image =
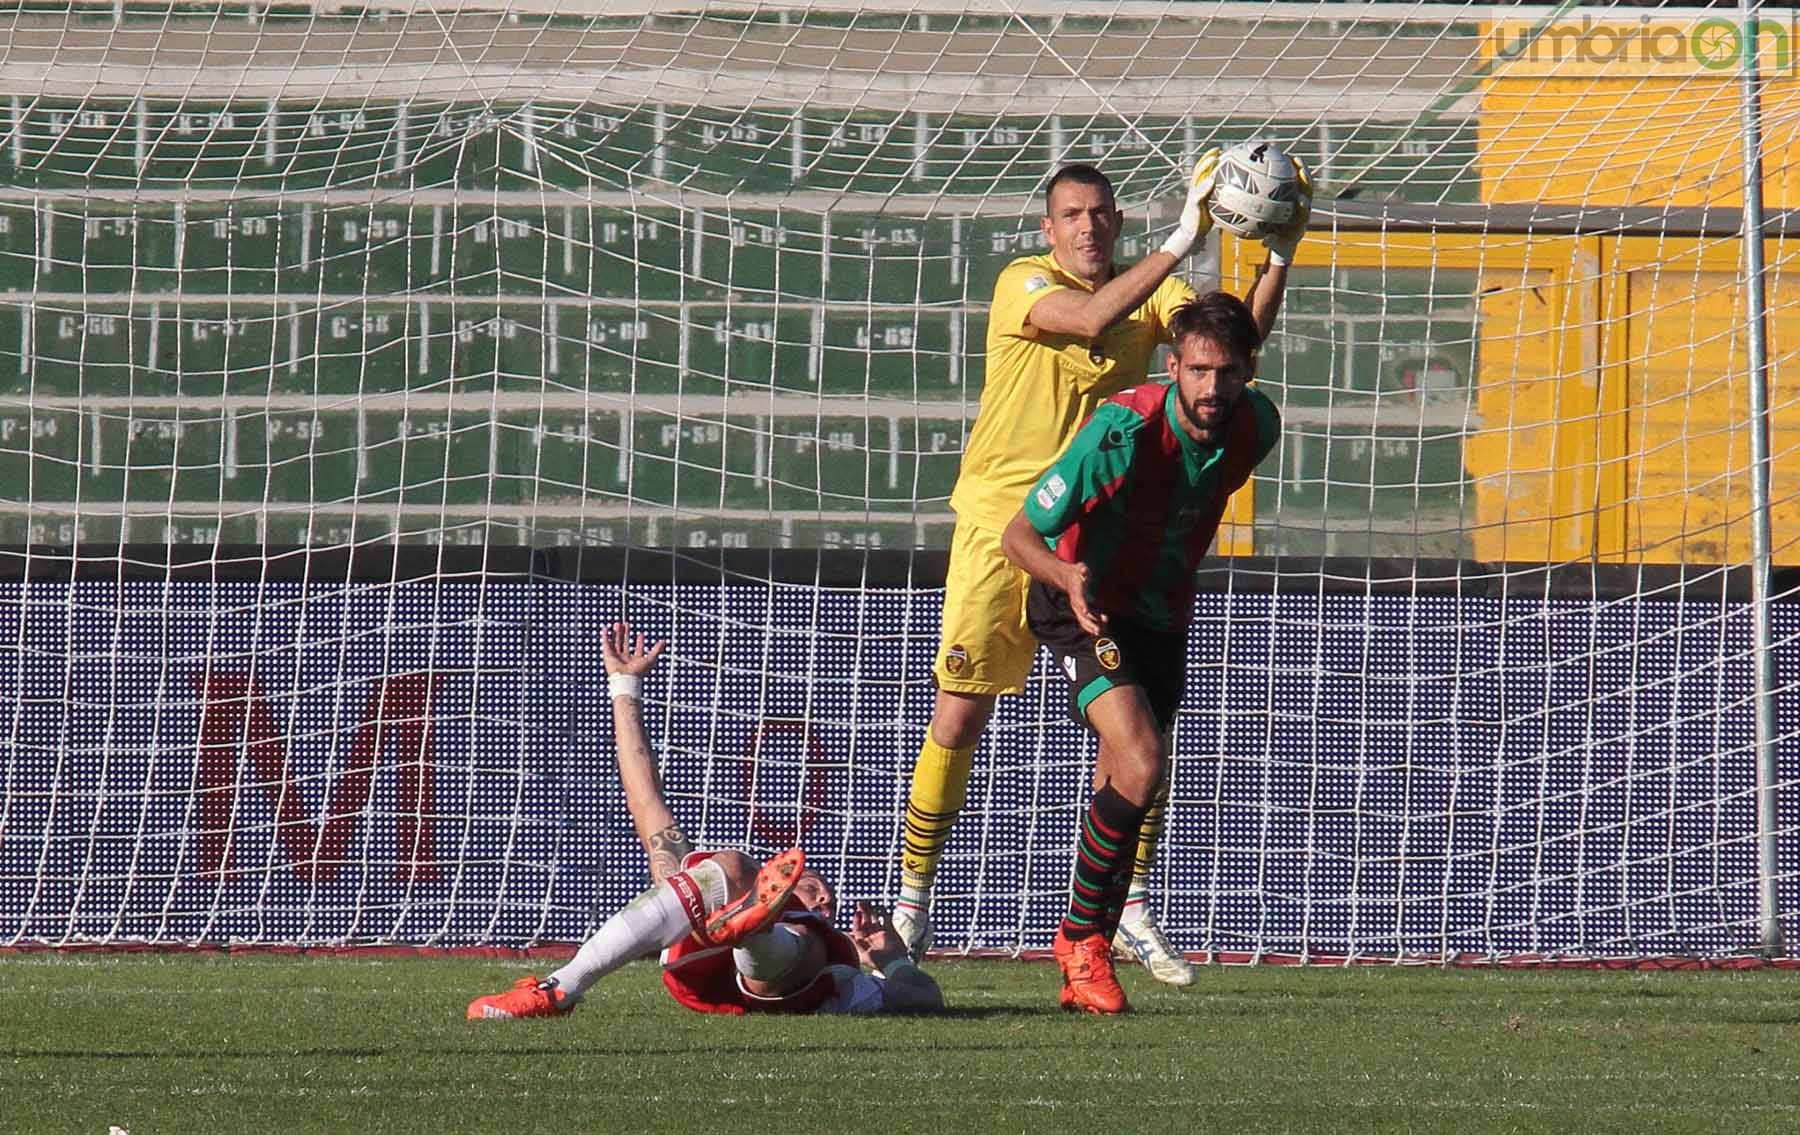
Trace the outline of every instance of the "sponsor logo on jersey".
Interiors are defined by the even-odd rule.
[[[1077,680],[1077,664],[1075,659],[1071,656],[1065,656],[1062,661],[1062,667],[1069,681],[1073,682]]]
[[[1053,508],[1057,502],[1067,490],[1068,486],[1064,479],[1058,473],[1051,473],[1040,485],[1036,493],[1036,499],[1040,507],[1047,510]]]
[[[953,644],[946,652],[943,663],[946,673],[953,677],[960,677],[968,668],[970,664],[970,656],[964,647],[960,644]]]
[[[1096,640],[1094,646],[1094,651],[1096,659],[1102,668],[1109,671],[1116,670],[1121,662],[1121,653],[1117,644],[1111,638],[1103,637]]]
[[[1028,295],[1049,288],[1051,281],[1045,275],[1040,274],[1029,277],[1024,283],[1024,289]]]

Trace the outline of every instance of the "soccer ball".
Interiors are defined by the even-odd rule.
[[[1243,239],[1260,240],[1276,232],[1293,217],[1300,195],[1298,172],[1296,164],[1270,141],[1253,140],[1231,146],[1221,154],[1215,174],[1214,189],[1209,202],[1211,214],[1220,227]]]

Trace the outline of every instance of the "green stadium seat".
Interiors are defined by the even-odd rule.
[[[545,106],[533,109],[536,142],[533,163],[538,181],[545,185],[583,189],[593,186],[623,186],[650,177],[655,147],[655,114],[651,108],[629,109],[590,104],[579,107]]]
[[[665,306],[637,309],[628,306],[596,305],[567,314],[558,343],[560,382],[571,387],[618,396],[674,393],[684,389],[684,381],[691,379],[698,393],[722,393],[723,383],[698,375],[684,374],[681,366],[683,330],[678,310]]]
[[[40,262],[41,250],[40,225],[45,214],[30,202],[0,201],[0,290],[29,291],[39,286],[38,281],[46,266]],[[46,202],[47,207],[54,208],[54,203]]]
[[[184,293],[207,292],[247,296],[264,296],[303,290],[297,245],[299,216],[273,202],[211,203],[189,205],[182,234],[183,248],[179,286]]]
[[[402,414],[383,411],[367,413],[366,475],[357,486],[356,500],[367,503],[398,504],[404,508],[428,509],[449,504],[510,504],[518,499],[518,487],[512,479],[491,474],[517,465],[516,452],[521,442],[516,431],[504,429],[486,408],[448,408],[428,405]]]
[[[171,209],[119,206],[93,201],[78,209],[56,210],[48,272],[40,275],[40,289],[91,295],[124,295],[178,291],[180,284],[177,260],[177,229]]]
[[[653,210],[635,214],[621,210],[580,208],[570,212],[572,226],[568,252],[559,247],[552,259],[556,279],[578,292],[594,296],[655,301],[705,298],[719,292],[689,274],[687,218],[673,210]]]

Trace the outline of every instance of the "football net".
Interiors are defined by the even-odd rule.
[[[576,941],[645,879],[617,786],[596,632],[622,614],[675,644],[645,703],[674,808],[701,842],[765,853],[796,841],[849,897],[891,896],[909,769],[929,716],[950,489],[981,390],[987,299],[1003,264],[1037,250],[1043,180],[1068,160],[1104,168],[1128,217],[1120,261],[1151,251],[1173,223],[1188,165],[1207,145],[1267,136],[1310,165],[1319,200],[1260,379],[1285,415],[1282,444],[1232,506],[1199,609],[1154,902],[1179,946],[1229,957],[1722,956],[1758,950],[1796,900],[1792,793],[1759,821],[1758,756],[1769,793],[1795,779],[1800,609],[1753,586],[1757,516],[1771,516],[1778,565],[1797,554],[1794,181],[1800,102],[1789,13],[1767,12],[1752,54],[1726,13],[1684,9],[1003,0],[721,5],[504,0],[353,6],[118,4],[21,8],[0,54],[0,521],[8,756],[0,800],[0,943],[516,944]],[[1025,695],[1003,700],[938,878],[938,945],[1003,951],[1046,946],[1063,907],[1092,744],[1064,718],[1061,679],[1040,667]],[[1767,271],[1743,271],[1741,77],[1747,53],[1760,67]],[[1262,251],[1216,235],[1182,268],[1196,284],[1245,291]],[[1755,491],[1756,347],[1769,358],[1772,492]],[[1752,287],[1766,289],[1766,341],[1753,336]]]

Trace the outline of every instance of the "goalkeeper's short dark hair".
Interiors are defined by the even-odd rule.
[[[1234,354],[1253,359],[1260,349],[1262,338],[1257,322],[1248,305],[1235,295],[1220,290],[1193,299],[1177,308],[1169,322],[1170,337],[1178,348],[1186,338],[1197,335],[1223,346]]]
[[[1074,163],[1062,167],[1049,179],[1044,191],[1044,202],[1046,214],[1050,212],[1052,194],[1059,185],[1068,182],[1100,188],[1105,192],[1108,201],[1116,208],[1116,195],[1109,179],[1098,169],[1088,164]]]

